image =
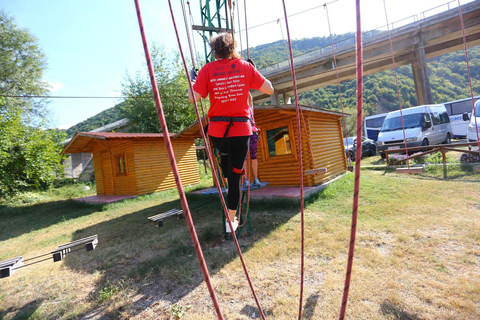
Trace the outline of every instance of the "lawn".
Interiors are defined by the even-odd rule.
[[[199,267],[185,220],[168,219],[160,229],[148,222],[147,217],[180,206],[176,191],[163,192],[105,206],[95,206],[76,203],[71,198],[92,195],[94,189],[79,184],[60,187],[46,192],[25,194],[2,203],[0,207],[0,261],[22,255],[26,259],[47,254],[63,243],[97,234],[100,242],[94,251],[83,250],[71,253],[62,261],[54,263],[52,259],[35,264],[30,260],[10,277],[0,279],[0,319],[215,319],[216,315]],[[378,156],[362,160],[368,168],[362,169],[359,212],[355,254],[347,313],[347,319],[480,319],[480,211],[479,188],[480,176],[461,165],[429,166],[423,175],[398,175],[382,166]],[[300,207],[298,201],[270,201],[251,201],[250,208],[254,233],[240,236],[240,243],[249,273],[267,319],[297,319],[300,279]],[[306,201],[305,216],[305,277],[303,319],[338,319],[344,285],[350,230],[354,174],[349,172]],[[222,311],[227,319],[250,319],[260,317],[232,241],[223,241],[220,202],[214,195],[198,195],[190,193],[201,185],[185,188],[192,215]],[[204,176],[203,187],[212,181]]]

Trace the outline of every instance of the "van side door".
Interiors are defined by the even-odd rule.
[[[430,145],[435,144],[435,139],[432,120],[431,118],[431,114],[429,112],[425,112],[423,115],[423,119],[422,132],[423,138],[422,140],[426,138],[428,140],[429,144]]]
[[[436,144],[434,145],[439,144],[445,140],[444,128],[442,128],[441,120],[440,118],[440,114],[436,111],[431,112],[430,114],[432,122],[432,131],[433,129],[432,135],[431,133],[432,138],[430,142],[431,145]]]

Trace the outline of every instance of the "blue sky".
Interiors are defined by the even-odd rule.
[[[52,85],[51,96],[120,96],[121,86],[124,77],[127,73],[146,72],[145,59],[133,0],[0,0],[0,9],[16,19],[17,25],[28,30],[38,38],[40,46],[46,54],[48,66],[43,79]],[[271,22],[283,17],[282,0],[267,0],[255,1],[247,0],[249,34],[249,45],[253,46],[282,39],[282,33],[280,26],[284,27],[284,21],[279,24]],[[324,8],[316,8],[325,2],[310,0],[286,0],[288,15],[297,13],[289,19],[291,38],[328,36],[328,25]],[[147,38],[150,45],[153,41],[175,51],[178,47],[167,0],[140,0]],[[120,99],[51,99],[50,106],[55,124],[58,128],[67,128],[119,103]],[[427,16],[447,9],[446,0],[386,0],[389,23],[408,17],[404,22],[413,22],[413,14],[419,16],[422,11],[441,6],[426,13]],[[355,0],[350,0],[327,1],[332,32],[338,34],[355,30]],[[362,29],[367,30],[385,25],[385,18],[383,0],[362,0],[361,4],[362,10]],[[180,1],[172,0],[176,22],[180,32],[183,49],[188,57],[188,46]],[[199,0],[190,0],[193,17],[195,24],[200,24],[199,13]],[[236,0],[239,4],[241,28],[244,29],[243,0]],[[202,39],[195,33],[196,49],[203,54]],[[244,31],[242,35],[242,48],[246,47]],[[235,13],[235,23],[238,28],[238,12]],[[450,7],[456,7],[456,1],[450,3]],[[463,0],[461,4],[472,2]],[[310,8],[314,9],[301,13]]]

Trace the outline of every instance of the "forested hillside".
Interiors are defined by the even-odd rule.
[[[470,88],[464,51],[462,50],[428,60],[428,67],[434,103],[438,103],[470,97]],[[364,77],[364,116],[399,109],[393,69]],[[338,89],[337,84],[299,94],[301,104],[320,107],[327,109],[340,111],[340,107]],[[287,47],[283,41],[277,41],[272,43],[250,48],[250,56],[255,62],[258,69],[283,61],[287,59]],[[118,105],[67,129],[67,134],[71,136],[78,131],[88,131],[121,119],[125,117]],[[415,90],[411,66],[407,65],[398,68],[397,72],[401,98],[402,108],[406,108],[417,105]],[[316,38],[292,40],[292,49],[295,56],[312,51],[319,48],[329,46],[331,42],[329,37],[314,37]],[[480,45],[468,50],[470,69],[474,95],[480,95]],[[342,99],[346,113],[352,113],[356,105],[356,87],[355,80],[341,83]],[[334,43],[353,37],[352,33],[334,36]]]
[[[113,107],[105,110],[92,117],[89,118],[67,129],[66,133],[68,137],[72,137],[76,132],[87,132],[114,122],[123,119],[124,115],[122,114],[121,109],[122,103],[121,103]]]

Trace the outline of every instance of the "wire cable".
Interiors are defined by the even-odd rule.
[[[469,81],[471,95],[473,108],[472,114],[475,118],[475,125],[477,138],[477,142],[479,154],[480,156],[480,144],[479,131],[477,121],[477,117],[475,105],[474,100],[474,96],[472,83],[470,69],[469,65],[468,52],[467,48],[465,31],[464,22],[463,16],[460,3],[460,0],[457,0],[458,2],[459,15],[462,29],[463,42],[464,46],[465,55]]]

